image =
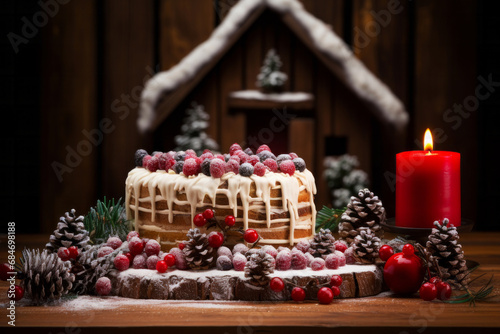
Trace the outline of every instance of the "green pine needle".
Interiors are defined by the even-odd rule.
[[[89,233],[90,240],[95,244],[99,244],[105,242],[109,236],[118,236],[120,239],[125,240],[128,233],[132,228],[132,222],[125,218],[125,207],[121,202],[121,198],[115,203],[114,199],[107,201],[105,196],[103,201],[98,200],[96,207],[92,207],[87,215],[85,216],[84,221],[85,228]]]
[[[328,229],[332,231],[336,229],[340,221],[342,215],[346,209],[345,207],[341,209],[333,209],[326,206],[322,206],[324,207],[317,213],[316,222],[316,227],[315,229],[317,233],[321,229]]]

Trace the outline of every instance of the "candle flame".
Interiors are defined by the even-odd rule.
[[[430,152],[433,150],[433,140],[431,132],[429,128],[428,128],[425,133],[424,138],[424,150]]]

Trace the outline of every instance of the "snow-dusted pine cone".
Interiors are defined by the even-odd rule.
[[[315,257],[320,257],[327,258],[325,257],[336,250],[334,245],[335,239],[330,230],[328,229],[320,229],[320,231],[314,236],[313,240],[310,241],[310,245],[308,251],[310,253]]]
[[[346,210],[342,215],[339,225],[339,234],[342,239],[351,244],[356,236],[360,233],[360,228],[370,228],[378,237],[383,238],[383,230],[381,225],[386,219],[386,213],[381,201],[373,192],[366,188],[359,191],[357,196],[352,196]]]
[[[460,288],[467,285],[470,279],[469,280],[468,270],[461,244],[458,243],[459,235],[456,227],[449,223],[449,219],[444,219],[442,225],[437,221],[434,222],[435,227],[433,228],[426,245],[427,249],[433,258],[436,259],[443,279],[456,288]],[[431,266],[431,272],[433,276],[438,274],[438,269]]]
[[[191,268],[197,270],[205,270],[215,266],[216,262],[216,250],[209,245],[208,238],[206,234],[199,231],[196,227],[195,229],[190,229],[187,236],[190,239],[184,243],[185,246],[183,250],[185,257],[186,261]]]
[[[264,286],[268,284],[270,280],[270,276],[274,271],[275,262],[274,258],[263,250],[258,250],[258,251],[247,256],[247,262],[245,265],[245,277],[250,278],[249,283],[256,286]]]
[[[76,217],[75,213],[75,209],[71,209],[71,211],[65,213],[64,217],[60,217],[57,227],[50,237],[50,242],[46,244],[46,248],[50,251],[56,253],[60,247],[68,247],[75,246],[81,249],[88,245],[89,240],[88,231],[85,230],[83,221],[85,217],[81,216]]]
[[[379,251],[381,244],[381,240],[368,228],[362,228],[357,236],[356,236],[352,245],[354,255],[364,263],[373,263],[379,256]]]
[[[33,304],[39,304],[53,300],[57,300],[69,292],[72,288],[75,277],[70,271],[70,262],[61,260],[56,253],[50,253],[47,249],[41,252],[37,249],[35,250],[25,249],[22,253],[21,263],[22,269],[21,277],[23,278],[23,284],[27,297],[32,299]]]

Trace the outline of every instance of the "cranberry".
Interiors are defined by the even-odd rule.
[[[379,256],[382,261],[387,261],[394,253],[394,251],[392,247],[388,245],[384,245],[380,247],[379,252]]]
[[[193,218],[194,225],[200,227],[204,226],[207,222],[207,221],[202,213],[198,213],[200,214],[195,215],[194,220]]]
[[[244,233],[244,240],[248,243],[254,244],[259,238],[259,234],[253,229],[247,229]]]
[[[226,216],[225,220],[225,224],[230,227],[234,226],[236,221],[235,222],[235,217],[230,215]]]
[[[299,302],[305,300],[306,295],[304,290],[302,288],[298,287],[294,287],[292,290],[291,295],[291,297],[294,301]]]
[[[156,269],[159,273],[163,273],[167,271],[168,267],[167,263],[163,260],[161,260],[156,263]]]
[[[317,296],[320,304],[330,304],[333,300],[334,297],[333,292],[330,288],[326,287],[322,287],[318,292]]]
[[[270,282],[270,288],[275,292],[280,292],[284,289],[285,285],[282,279],[278,277],[274,277]]]
[[[437,290],[436,285],[428,282],[422,285],[419,290],[420,298],[426,301],[430,301],[434,300],[437,296]]]
[[[332,287],[334,286],[339,287],[342,283],[342,277],[339,275],[333,275],[331,278],[330,282],[330,286]]]

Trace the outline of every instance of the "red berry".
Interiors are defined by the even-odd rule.
[[[240,164],[242,164],[246,162],[247,162],[248,156],[246,153],[241,150],[237,150],[239,151],[234,152],[234,155],[238,156],[240,160]]]
[[[193,158],[190,158],[185,160],[183,168],[183,173],[187,176],[197,175],[198,174],[201,167],[200,166],[197,162],[197,160]]]
[[[239,172],[239,162],[234,159],[231,158],[227,163],[226,161],[225,170],[226,173],[231,172],[238,174]]]
[[[441,282],[441,279],[439,277],[435,276],[435,277],[430,278],[429,282],[433,284],[438,284],[436,283]]]
[[[137,237],[134,237],[130,239],[129,244],[129,250],[132,255],[134,255],[141,254],[144,248],[144,244],[142,240]]]
[[[268,146],[264,144],[265,145],[262,145],[257,149],[256,154],[257,154],[263,151],[267,151],[271,152],[271,150]]]
[[[430,301],[434,300],[437,296],[437,290],[436,285],[428,282],[422,285],[419,290],[420,298],[426,301]]]
[[[196,215],[195,216],[193,220],[195,226],[200,227],[204,226],[207,222],[203,214],[201,213],[200,213]]]
[[[257,162],[254,166],[254,174],[258,176],[264,176],[266,172],[267,168],[263,163],[259,162]]]
[[[116,256],[113,262],[116,269],[120,271],[123,271],[129,268],[130,266],[130,260],[128,256],[126,255],[121,254],[121,255]]]
[[[280,171],[291,176],[293,176],[295,172],[295,164],[290,160],[283,160],[279,166]]]
[[[331,287],[334,297],[336,297],[340,295],[340,290],[338,286],[333,286]]]
[[[68,248],[69,252],[69,258],[72,259],[76,259],[78,257],[79,253],[79,251],[77,247],[76,246],[72,246]]]
[[[413,245],[409,244],[405,244],[407,245],[404,245],[402,251],[405,257],[410,257],[414,255],[414,249]]]
[[[144,250],[147,255],[147,256],[158,255],[161,249],[161,247],[157,240],[150,239],[145,245]]]
[[[178,246],[179,249],[182,250],[185,248],[185,244],[184,243],[180,243]]]
[[[166,254],[164,258],[164,260],[166,263],[168,267],[174,266],[175,264],[176,259],[174,255],[172,254]]]
[[[185,151],[185,159],[193,158],[193,159],[197,157],[197,155],[195,151],[191,149],[189,149]]]
[[[119,248],[122,244],[122,242],[120,238],[118,237],[109,237],[107,241],[106,240],[106,245],[114,249],[115,250]]]
[[[134,237],[139,237],[139,233],[136,231],[132,231],[128,233],[127,237],[127,241],[131,241],[129,240]]]
[[[68,249],[69,248],[64,247],[60,247],[57,253],[59,258],[63,261],[68,261],[70,258],[70,253]]]
[[[168,267],[167,263],[163,260],[161,260],[156,263],[156,269],[159,273],[163,273],[167,271]],[[175,259],[174,260],[175,262]]]
[[[298,155],[296,153],[292,152],[289,153],[289,154],[291,158],[291,160],[298,158]]]
[[[380,247],[379,252],[379,256],[382,261],[387,261],[394,253],[394,251],[392,247],[388,245],[384,245]]]
[[[330,286],[334,286],[339,287],[342,283],[342,277],[339,275],[334,275],[331,277]]]
[[[330,304],[333,300],[334,297],[333,292],[330,288],[326,287],[322,287],[318,292],[317,297],[320,304]]]
[[[348,247],[344,240],[338,240],[334,242],[335,249],[343,253],[347,250]]]
[[[99,248],[98,253],[98,257],[102,257],[106,256],[110,254],[114,251],[113,248],[112,248],[108,246],[103,246]]]
[[[241,146],[239,144],[235,143],[231,145],[229,151],[230,155],[231,155],[235,154],[233,153],[239,150],[242,150]]]
[[[272,172],[277,172],[278,170],[278,166],[276,160],[269,158],[262,163]]]
[[[236,221],[235,222],[235,217],[231,215],[227,215],[229,216],[226,216],[225,220],[225,224],[230,227],[234,226]]]
[[[260,158],[256,155],[252,155],[248,157],[246,162],[250,163],[253,167],[254,166],[259,162],[260,162]]]
[[[203,217],[207,220],[209,220],[213,218],[214,216],[214,211],[211,209],[206,209],[203,213]]]
[[[6,281],[9,277],[10,278],[9,272],[13,272],[13,270],[11,270],[11,266],[7,263],[2,263],[4,264],[0,265],[0,278],[2,281]]]
[[[151,161],[152,157],[153,156],[147,155],[143,157],[143,163],[142,167],[145,168],[147,168],[147,166],[150,159]]]
[[[210,163],[210,173],[213,178],[219,178],[223,176],[225,172],[226,162],[225,164],[224,160],[216,159],[212,159]]]
[[[95,289],[98,295],[104,296],[108,295],[111,291],[111,287],[112,288],[110,279],[106,277],[102,277],[98,279],[95,286]]]
[[[285,285],[282,279],[278,277],[275,277],[271,279],[270,284],[270,288],[275,292],[280,292],[284,290]]]
[[[209,159],[210,160],[214,158],[214,155],[210,152],[204,152],[200,157],[200,158],[203,162],[205,159]]]
[[[244,240],[248,243],[254,244],[259,238],[259,234],[253,229],[247,229],[244,233]]]
[[[124,255],[129,259],[129,264],[132,263],[134,256],[135,255],[133,255],[129,252]]]
[[[147,164],[147,169],[151,172],[156,172],[160,167],[159,168],[160,163],[159,158],[156,156],[155,156],[149,160]]]
[[[218,248],[222,246],[224,242],[224,238],[221,232],[211,232],[208,237],[208,242],[210,246],[214,248]]]
[[[291,295],[291,297],[294,301],[299,302],[304,300],[306,296],[305,292],[302,288],[298,287],[294,287],[292,290]]]
[[[18,285],[13,285],[14,289],[9,288],[9,290],[7,290],[7,295],[10,300],[18,301],[23,298],[24,294],[24,288]]]
[[[452,292],[452,290],[449,284],[445,282],[439,281],[439,282],[435,284],[437,291],[437,298],[441,300],[446,300],[450,299]]]

